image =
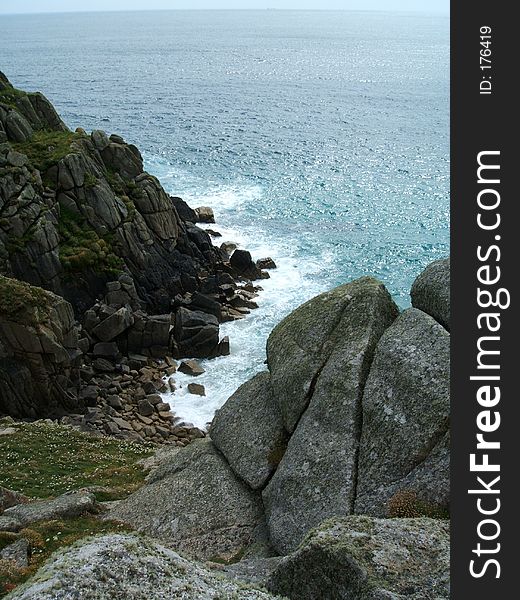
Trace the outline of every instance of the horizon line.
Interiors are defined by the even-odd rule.
[[[450,10],[426,8],[422,9],[387,9],[323,8],[306,8],[302,9],[296,8],[160,8],[134,9],[128,10],[123,8],[106,10],[101,9],[93,10],[54,10],[30,12],[4,12],[0,11],[0,16],[28,16],[47,15],[70,14],[91,14],[122,13],[165,12],[217,12],[221,11],[236,12],[251,12],[255,11],[260,12],[354,12],[377,13],[391,13],[414,14],[418,13],[429,14],[450,15]]]

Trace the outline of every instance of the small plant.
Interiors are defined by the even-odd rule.
[[[84,180],[84,186],[88,188],[92,188],[97,185],[98,181],[98,178],[94,175],[90,173],[86,173]]]
[[[397,492],[392,496],[388,502],[388,516],[391,518],[415,518],[424,516],[434,518],[448,518],[447,511],[434,503],[419,498],[416,491],[404,489]]]

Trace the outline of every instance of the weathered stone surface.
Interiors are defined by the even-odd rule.
[[[388,511],[388,501],[399,490],[414,491],[419,499],[447,509],[449,498],[449,449],[446,436],[449,426],[450,396],[450,335],[439,323],[422,311],[413,308],[404,311],[379,341],[363,396],[363,427],[360,448],[356,512],[386,517]],[[434,449],[438,455],[429,458]]]
[[[414,282],[411,289],[411,298],[413,307],[419,309],[433,317],[449,331],[450,327],[450,259],[449,258],[431,262]]]
[[[82,540],[70,547],[53,555],[45,565],[26,583],[16,589],[11,595],[12,600],[56,600],[56,593],[63,598],[81,598],[85,600],[163,600],[177,598],[185,600],[210,600],[239,598],[243,600],[276,600],[277,596],[225,578],[208,570],[202,565],[188,561],[168,548],[139,536],[131,535],[110,534],[92,539]]]
[[[269,581],[268,588],[272,591],[296,600],[315,600],[319,598],[333,598],[349,600],[388,600],[392,599],[421,600],[429,599],[442,600],[449,598],[449,522],[433,519],[375,519],[360,515],[327,521],[311,533],[295,553],[283,559]]]
[[[255,532],[262,519],[262,509],[260,497],[238,480],[225,460],[208,439],[195,442],[167,458],[149,475],[148,484],[124,500],[113,510],[108,513],[107,517],[128,523],[143,532],[166,541],[176,547],[181,552],[200,558],[215,558],[228,559],[240,554],[255,541]]]
[[[31,523],[39,521],[75,517],[91,511],[94,507],[95,503],[95,499],[94,495],[87,492],[73,492],[75,493],[64,494],[54,499],[22,504],[6,509],[3,516],[15,519],[25,526]]]
[[[0,551],[0,560],[4,560],[13,563],[16,568],[21,569],[27,567],[29,562],[28,557],[29,545],[26,539],[21,538]]]
[[[213,315],[199,311],[194,311],[181,307],[176,313],[174,334],[176,345],[176,356],[183,357],[203,358],[214,356],[219,342],[219,328],[218,319]]]
[[[233,268],[239,275],[252,280],[262,278],[262,273],[253,260],[249,251],[241,249],[236,249],[231,256],[230,263]]]
[[[9,508],[18,504],[25,503],[29,501],[28,497],[20,493],[10,489],[0,486],[0,513]]]
[[[92,330],[92,333],[99,339],[104,342],[109,342],[125,331],[132,325],[134,321],[132,313],[128,308],[122,307],[102,321]]]
[[[22,527],[22,523],[17,519],[4,515],[0,515],[0,531],[15,532],[19,531]]]
[[[197,361],[192,360],[182,361],[178,369],[179,372],[190,375],[194,376],[198,376],[204,373],[205,371],[200,365]]]
[[[224,455],[235,473],[255,490],[263,487],[280,462],[287,446],[288,436],[285,430],[279,408],[272,395],[269,372],[262,372],[241,386],[215,415],[210,430],[210,435],[215,445]]]
[[[206,206],[202,206],[194,209],[196,217],[196,222],[207,223],[215,223],[214,213],[212,208]]]
[[[0,276],[0,412],[16,417],[40,417],[81,409],[81,402],[66,391],[71,384],[71,377],[75,368],[75,360],[80,354],[78,347],[78,334],[71,305],[61,297],[37,287],[12,279]]]
[[[189,383],[187,387],[188,387],[188,392],[195,395],[204,396],[206,395],[205,391],[205,387],[203,385],[195,383]]]
[[[374,279],[365,277],[335,289],[312,300],[285,319],[273,332],[268,343],[268,360],[275,396],[294,427],[298,412],[304,410],[278,468],[263,493],[271,542],[277,551],[284,554],[295,549],[309,530],[327,518],[349,514],[353,510],[357,476],[357,457],[361,424],[361,397],[375,347],[380,337],[397,315],[397,308],[383,285]],[[308,353],[312,347],[317,351],[313,358],[320,357],[320,364],[315,365]],[[313,373],[312,377],[302,368],[303,364]],[[326,316],[325,325],[319,320],[322,315]],[[297,413],[291,401],[300,409]]]

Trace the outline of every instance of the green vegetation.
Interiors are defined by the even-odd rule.
[[[86,173],[85,175],[84,182],[85,187],[90,188],[94,187],[98,182],[98,180],[96,176],[90,173]]]
[[[4,89],[0,89],[0,102],[16,108],[16,100],[21,97],[29,95],[28,93],[17,89],[13,87],[9,87]]]
[[[17,534],[4,533],[0,534],[0,550],[20,537],[27,539],[31,549],[31,555],[28,568],[17,569],[11,562],[0,560],[0,598],[7,594],[30,577],[48,560],[52,553],[61,548],[72,544],[78,540],[85,537],[129,530],[129,528],[123,524],[111,521],[102,521],[94,516],[83,516],[63,521],[59,520],[46,521],[33,524],[29,528],[23,529]]]
[[[122,441],[111,438],[97,438],[64,426],[47,423],[12,423],[8,426],[16,428],[16,433],[0,437],[0,455],[2,459],[2,470],[0,474],[0,485],[23,493],[34,498],[45,498],[59,495],[67,491],[90,487],[99,502],[124,498],[142,485],[146,473],[138,461],[154,452],[151,446]],[[16,569],[9,561],[0,561],[0,597],[27,579],[45,562],[54,551],[87,536],[127,530],[125,526],[116,522],[99,520],[95,515],[86,515],[72,519],[38,522],[17,533],[0,533],[0,550],[21,537],[27,539],[31,547],[31,556],[28,569]]]
[[[0,276],[0,313],[11,320],[17,321],[21,320],[26,324],[30,324],[34,325],[45,320],[48,316],[51,307],[53,303],[53,295],[39,287],[33,286],[18,280]]]
[[[110,233],[101,238],[82,216],[72,211],[61,207],[58,228],[60,236],[60,260],[64,268],[70,271],[80,271],[86,268],[92,268],[100,272],[116,273],[120,272],[124,265],[124,261],[112,252]]]
[[[33,166],[43,173],[52,166],[71,152],[71,145],[74,141],[83,137],[82,134],[68,131],[53,131],[41,130],[35,132],[31,140],[13,144],[14,149],[21,153],[26,155]]]
[[[100,486],[95,497],[101,501],[123,498],[143,484],[145,473],[137,461],[152,453],[152,447],[123,441],[112,438],[99,438],[59,425],[43,423],[17,423],[10,425],[17,429],[16,433],[0,437],[0,456],[2,456],[2,470],[0,474],[0,485],[20,492],[30,497],[43,498],[59,495],[68,491],[88,486]]]

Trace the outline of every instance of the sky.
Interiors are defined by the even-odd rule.
[[[109,10],[146,10],[169,9],[265,9],[269,8],[286,9],[340,9],[363,10],[421,10],[431,12],[449,12],[449,0],[0,0],[0,14],[22,13],[59,12]]]

